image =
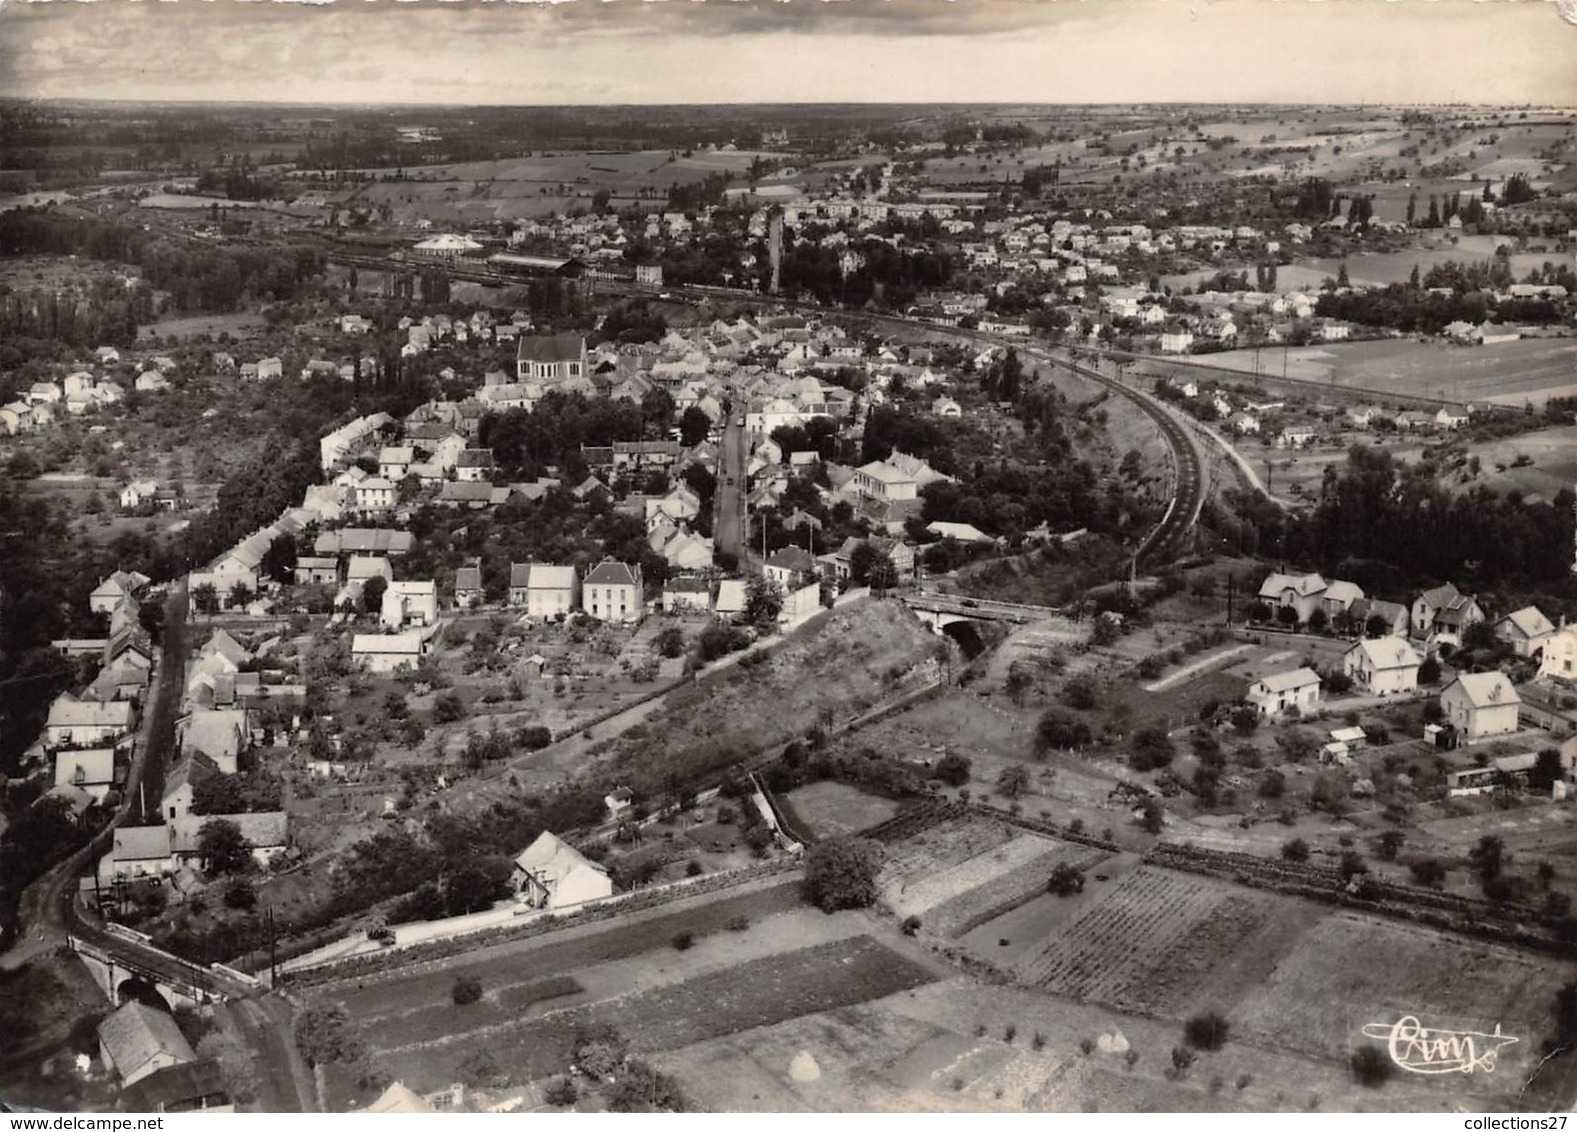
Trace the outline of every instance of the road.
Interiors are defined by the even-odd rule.
[[[75,934],[112,946],[119,942],[79,918],[75,902],[79,876],[90,870],[112,842],[114,827],[145,823],[142,796],[146,794],[148,808],[156,818],[163,790],[166,754],[173,746],[175,721],[180,708],[184,679],[187,597],[185,579],[172,586],[165,605],[165,623],[159,661],[148,692],[148,708],[141,722],[122,802],[111,822],[87,845],[49,870],[23,893],[18,908],[18,943],[0,959],[0,966],[13,967],[64,944],[68,935]]]
[[[293,1017],[290,1004],[281,997],[271,996],[229,1002],[215,1008],[214,1017],[219,1026],[248,1052],[256,1093],[248,1108],[259,1112],[317,1112],[318,1108],[314,1078],[292,1043]]]
[[[742,561],[746,558],[748,537],[748,516],[745,490],[748,465],[748,449],[742,409],[731,408],[724,427],[718,468],[715,507],[714,537],[716,550]]]

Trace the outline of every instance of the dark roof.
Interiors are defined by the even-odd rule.
[[[664,585],[665,592],[676,593],[710,593],[710,583],[704,578],[696,576],[682,576],[669,579]]]
[[[456,590],[480,589],[481,585],[480,569],[476,566],[460,567],[456,572],[455,585]]]
[[[630,454],[634,455],[659,454],[678,456],[683,449],[678,441],[653,440],[655,441],[614,441],[612,448],[613,454]]]
[[[512,563],[511,568],[509,584],[511,588],[529,588],[531,564],[516,564]]]
[[[787,547],[777,551],[765,560],[765,564],[772,567],[804,572],[815,571],[816,562],[813,556],[801,547]]]
[[[524,336],[519,339],[517,360],[544,363],[556,363],[581,360],[584,350],[584,340],[581,336],[573,334],[549,336]]]
[[[230,1102],[221,1069],[216,1060],[206,1059],[160,1069],[126,1087],[121,1094],[121,1108],[128,1112],[146,1112],[177,1111],[222,1105]]]
[[[614,447],[590,446],[582,445],[581,454],[588,466],[595,467],[611,465],[613,461]]]
[[[457,467],[494,467],[494,454],[490,448],[468,448],[463,450],[458,454]]]
[[[639,585],[638,567],[632,573],[632,568],[625,563],[610,559],[602,562],[589,573],[585,579],[586,585]]]

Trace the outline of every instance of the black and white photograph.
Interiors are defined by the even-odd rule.
[[[0,1114],[331,1114],[1058,1113],[1113,1126],[1145,1113],[1437,1114],[1442,1129],[1489,1114],[1561,1114],[1577,1109],[1577,12],[1573,0],[7,0],[0,1]]]

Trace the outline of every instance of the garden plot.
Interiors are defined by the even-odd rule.
[[[886,902],[897,916],[926,915],[977,890],[1023,870],[1032,872],[1043,886],[1060,851],[1073,847],[1034,834],[1022,833],[1005,843],[988,849],[943,870],[882,884]],[[951,922],[956,926],[964,920],[955,914]]]
[[[925,917],[925,926],[928,931],[955,939],[992,920],[1043,895],[1052,872],[1058,865],[1066,863],[1081,870],[1093,868],[1110,857],[1109,852],[1068,843],[1048,842],[1043,851],[1020,866],[932,907]]]
[[[1012,839],[1017,830],[1003,822],[970,816],[946,820],[887,849],[887,855],[879,881],[884,891],[900,890],[977,856],[995,849]]]
[[[1199,982],[1213,967],[1267,924],[1276,898],[1238,890],[1216,881],[1145,866],[1133,873],[1051,939],[1044,949],[1019,965],[1020,978],[1054,994],[1149,1013],[1176,1013],[1196,996]]]

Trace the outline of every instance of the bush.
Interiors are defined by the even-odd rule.
[[[1441,666],[1438,660],[1433,656],[1425,658],[1421,663],[1417,675],[1417,681],[1419,685],[1431,685],[1437,683],[1441,677]]]
[[[970,780],[972,762],[968,757],[950,751],[938,761],[933,771],[933,777],[950,786],[959,787],[966,785]]]
[[[672,937],[672,945],[675,950],[684,951],[693,947],[695,940],[693,932],[689,931],[681,931]]]
[[[1392,1071],[1392,1064],[1389,1058],[1378,1046],[1367,1045],[1355,1051],[1350,1057],[1350,1065],[1355,1081],[1368,1088],[1379,1088],[1390,1078]]]
[[[1062,695],[1063,702],[1069,707],[1078,710],[1087,710],[1095,708],[1099,702],[1099,690],[1092,678],[1081,676],[1072,678],[1065,684]]]
[[[1134,737],[1134,748],[1130,756],[1129,763],[1134,770],[1143,772],[1168,766],[1173,760],[1175,753],[1172,741],[1164,726],[1154,726],[1140,730]]]
[[[1174,1070],[1179,1074],[1185,1073],[1194,1063],[1197,1056],[1193,1050],[1185,1046],[1174,1046],[1171,1052],[1171,1059]]]
[[[733,932],[741,932],[749,929],[750,923],[748,917],[742,916],[737,916],[730,919],[725,925],[726,929]]]
[[[451,996],[455,1005],[464,1006],[478,1001],[482,996],[482,987],[479,980],[473,976],[462,976],[456,979],[451,991]]]
[[[1411,874],[1415,882],[1429,887],[1437,887],[1442,884],[1447,870],[1443,863],[1433,858],[1427,858],[1413,862],[1409,867]]]
[[[1092,733],[1088,725],[1077,719],[1052,711],[1047,711],[1037,723],[1036,740],[1037,750],[1042,754],[1049,750],[1070,750],[1088,746],[1092,739]]]
[[[567,1077],[557,1077],[552,1080],[544,1091],[544,1099],[547,1103],[556,1107],[568,1107],[576,1103],[579,1093],[573,1080]]]
[[[1299,838],[1295,838],[1283,843],[1280,850],[1282,858],[1288,861],[1296,863],[1303,863],[1309,859],[1310,852],[1309,847],[1305,841]]]
[[[1191,1047],[1204,1050],[1218,1050],[1224,1045],[1229,1031],[1229,1024],[1223,1016],[1216,1012],[1207,1012],[1189,1018],[1185,1023],[1184,1032],[1185,1039]]]
[[[918,915],[911,915],[902,920],[901,929],[904,935],[914,937],[918,932],[923,923]]]
[[[702,875],[704,868],[701,862],[697,860],[692,860],[687,864],[685,872],[688,877],[694,877]]]
[[[876,878],[881,865],[881,848],[877,842],[856,838],[835,838],[816,843],[806,854],[804,892],[809,902],[827,912],[872,906],[877,898]]]
[[[433,721],[438,724],[445,724],[459,721],[464,715],[464,705],[458,695],[452,692],[447,692],[437,697],[434,702],[433,711]]]
[[[1082,892],[1085,882],[1084,874],[1077,868],[1065,861],[1055,867],[1048,882],[1048,892],[1061,897],[1071,896]]]

